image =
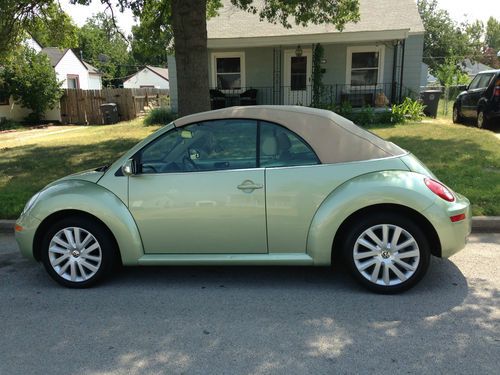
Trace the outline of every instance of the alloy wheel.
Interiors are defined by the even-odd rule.
[[[479,111],[478,113],[477,120],[477,124],[478,128],[483,128],[484,126],[484,115],[483,111]]]
[[[364,278],[372,283],[383,286],[396,286],[401,284],[408,280],[413,276],[417,269],[420,261],[420,250],[416,240],[410,233],[401,227],[393,224],[377,224],[363,231],[354,244],[353,255],[354,264],[358,271]]]
[[[101,247],[95,236],[85,229],[78,227],[67,227],[58,231],[52,238],[50,242],[48,252],[50,264],[56,273],[61,277],[66,280],[74,282],[83,282],[88,280],[95,276],[99,269],[102,263],[102,252]]]

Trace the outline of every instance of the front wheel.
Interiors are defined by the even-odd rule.
[[[116,259],[115,246],[110,234],[102,225],[92,220],[81,217],[73,217],[63,219],[52,225],[43,238],[41,260],[50,276],[61,285],[72,288],[85,288],[93,285],[111,272]]]
[[[363,285],[374,292],[387,294],[402,292],[414,286],[425,274],[429,266],[430,252],[428,242],[422,231],[413,221],[402,215],[385,214],[372,215],[361,221],[350,230],[344,244],[344,256],[353,276]]]

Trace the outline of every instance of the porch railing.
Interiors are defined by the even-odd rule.
[[[223,90],[215,88],[210,90],[212,109],[243,105],[297,105],[329,108],[347,103],[355,108],[364,106],[381,107],[398,103],[407,96],[415,97],[414,93],[396,83],[380,83],[376,85],[355,85],[343,84],[323,85],[316,92],[311,84],[301,89],[289,86],[282,86],[277,88],[269,87],[249,87],[242,89]]]

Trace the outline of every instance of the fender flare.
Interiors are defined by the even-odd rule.
[[[384,171],[375,172],[356,177],[346,182],[333,191],[322,203],[314,215],[309,229],[307,241],[307,252],[313,259],[315,265],[331,265],[332,248],[335,236],[341,225],[353,214],[362,209],[379,204],[392,204],[406,207],[423,214],[424,210],[431,206],[437,198],[425,185],[424,176],[418,173],[406,171]]]
[[[80,211],[95,217],[104,223],[111,232],[117,242],[123,265],[136,265],[140,257],[144,255],[142,240],[136,223],[125,204],[112,192],[95,183],[82,180],[61,180],[52,184],[43,190],[30,211],[31,215],[41,221],[41,225],[37,228],[37,232],[45,220],[61,211]]]

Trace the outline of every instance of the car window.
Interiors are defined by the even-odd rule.
[[[261,167],[272,167],[295,166],[320,164],[316,155],[309,145],[298,136],[289,130],[278,125],[266,122],[260,122],[260,156],[259,161]]]
[[[233,169],[256,168],[257,123],[253,120],[219,120],[194,124],[173,130],[151,143],[142,150],[140,157],[140,164],[142,173],[159,173],[203,171]]]
[[[480,88],[487,88],[489,85],[494,74],[483,74],[482,76],[481,74],[481,79],[479,82],[477,87]]]
[[[469,85],[469,90],[475,89],[479,87],[478,85],[482,77],[481,75],[476,75]]]

